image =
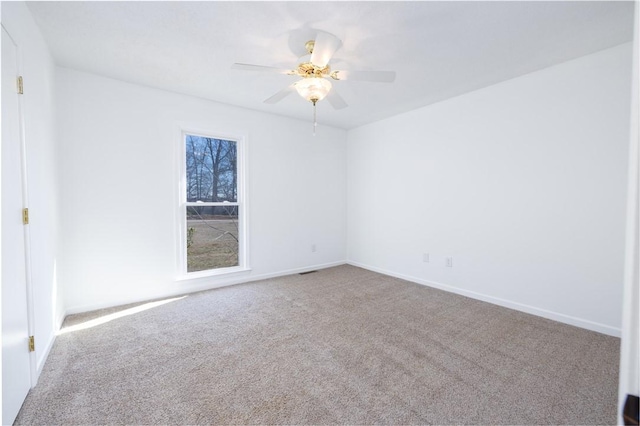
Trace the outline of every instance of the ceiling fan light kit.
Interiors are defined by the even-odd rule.
[[[298,94],[303,98],[311,102],[315,105],[316,102],[324,99],[332,88],[331,82],[323,78],[317,77],[308,77],[300,80],[294,84]]]
[[[395,78],[395,71],[373,71],[353,72],[336,70],[332,72],[328,63],[335,52],[343,44],[338,38],[326,32],[319,32],[314,40],[310,40],[305,43],[305,48],[309,54],[300,57],[301,61],[294,70],[284,70],[273,67],[236,63],[231,67],[236,69],[272,72],[297,76],[302,78],[264,101],[265,103],[274,104],[282,100],[295,89],[300,96],[313,104],[314,112],[313,122],[314,128],[313,132],[314,136],[317,124],[316,119],[316,103],[326,98],[334,109],[341,109],[348,106],[344,99],[336,92],[328,78],[335,80],[354,80],[374,82],[392,82]]]
[[[313,104],[313,136],[316,132],[317,122],[316,106],[317,102],[325,98],[331,89],[332,85],[329,81],[321,77],[307,77],[297,81],[294,85],[299,95]]]

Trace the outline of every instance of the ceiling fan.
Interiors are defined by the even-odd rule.
[[[293,69],[283,69],[275,67],[240,63],[233,64],[231,69],[267,72],[290,75],[300,77],[297,81],[278,92],[264,101],[268,104],[274,104],[282,100],[295,91],[303,98],[314,105],[314,135],[316,124],[316,103],[326,98],[334,109],[341,109],[348,106],[346,102],[332,87],[330,79],[337,81],[346,80],[372,82],[393,82],[395,78],[395,71],[362,71],[332,70],[329,62],[334,54],[342,45],[341,40],[329,33],[321,31],[316,35],[315,40],[310,40],[305,43],[307,54],[300,57],[298,65]]]

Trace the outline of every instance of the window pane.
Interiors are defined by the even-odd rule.
[[[187,272],[191,272],[238,266],[239,238],[238,206],[186,206],[187,219],[186,223],[187,237]]]
[[[186,193],[188,202],[202,201],[207,202],[237,201],[237,143],[233,141],[192,135],[186,135]]]

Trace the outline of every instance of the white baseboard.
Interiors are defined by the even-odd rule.
[[[182,281],[171,289],[146,297],[134,299],[123,299],[108,302],[68,307],[65,312],[65,316],[70,315],[135,303],[139,303],[198,292],[261,280],[273,278],[305,272],[333,267],[346,264],[346,260],[328,263],[308,266],[265,274],[251,275],[241,272],[234,276],[229,278],[222,278],[218,276],[214,280],[210,277],[206,277],[194,279],[192,284]]]
[[[571,325],[608,335],[616,337],[621,337],[621,329],[588,320],[571,316],[516,302],[462,289],[449,285],[406,275],[359,263],[360,262],[346,261],[347,264],[397,278],[464,296],[534,315]]]
[[[297,274],[317,270],[325,269],[338,266],[347,264],[347,261],[337,261],[339,262],[334,262],[316,265],[314,266],[299,268],[282,271],[276,273],[264,274],[257,276],[251,277],[251,279],[246,282],[266,279],[289,275]]]
[[[175,287],[175,289],[151,296],[147,298],[133,300],[129,299],[116,302],[85,305],[67,308],[64,316],[133,303],[137,303],[219,288],[256,281],[338,266],[347,264],[419,284],[435,288],[523,312],[571,325],[616,337],[620,337],[621,333],[620,329],[584,319],[571,316],[516,302],[462,289],[449,285],[402,274],[353,261],[340,261],[280,271],[271,273],[248,276],[239,276],[223,280],[199,279],[197,284]],[[51,348],[47,347],[47,354]],[[42,366],[38,365],[39,371]]]

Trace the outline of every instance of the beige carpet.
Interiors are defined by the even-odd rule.
[[[198,293],[135,313],[97,325],[88,321],[122,311],[130,306],[68,317],[64,327],[95,326],[83,330],[71,328],[58,337],[36,388],[30,393],[18,417],[16,424],[459,424],[616,424],[619,343],[618,339],[385,276],[351,266],[342,266],[304,275],[295,275]]]

